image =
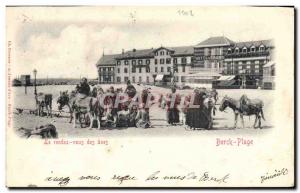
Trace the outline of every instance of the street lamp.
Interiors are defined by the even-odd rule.
[[[34,94],[37,95],[36,82],[36,78],[37,70],[35,69],[33,70],[34,78]]]

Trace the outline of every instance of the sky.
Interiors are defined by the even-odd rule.
[[[27,7],[25,8],[11,8],[7,11],[10,21],[8,25],[8,32],[14,32],[15,57],[15,61],[18,74],[31,74],[33,69],[37,69],[39,78],[77,78],[82,77],[97,78],[97,70],[95,64],[103,54],[121,53],[122,49],[129,50],[134,48],[139,49],[163,46],[184,46],[195,45],[212,36],[225,36],[234,41],[245,41],[267,39],[271,39],[274,28],[274,22],[270,22],[273,9],[237,7],[232,8],[228,7],[159,7],[86,7]]]

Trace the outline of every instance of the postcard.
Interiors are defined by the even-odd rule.
[[[10,188],[21,187],[53,187],[57,188],[86,187],[102,188],[106,187],[123,188],[155,187],[160,188],[178,187],[182,188],[259,187],[295,187],[295,119],[294,115],[295,95],[295,40],[294,7],[212,6],[151,6],[6,6],[6,81],[6,186]]]

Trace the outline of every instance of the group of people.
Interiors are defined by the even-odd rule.
[[[166,95],[166,97],[161,97],[162,106],[165,106],[167,111],[167,119],[168,123],[172,125],[180,123],[185,124],[192,128],[210,128],[212,125],[211,111],[212,112],[216,111],[214,105],[218,99],[218,93],[214,88],[210,91],[206,90],[206,88],[196,88],[192,94],[186,96],[182,96],[176,92],[176,86],[171,87],[171,92]]]
[[[144,88],[141,93],[137,93],[136,88],[132,85],[130,81],[127,82],[127,86],[124,92],[122,88],[115,89],[112,85],[105,91],[100,87],[91,89],[86,78],[83,78],[79,85],[76,86],[76,92],[84,96],[90,96],[97,97],[99,92],[108,94],[104,101],[104,105],[111,104],[108,120],[111,120],[115,126],[135,126],[147,128],[147,127],[151,127],[149,112],[150,112],[149,98],[148,98],[150,91],[148,88]],[[167,119],[168,124],[174,125],[180,123],[185,124],[193,128],[209,128],[211,125],[211,111],[214,111],[214,105],[218,98],[218,94],[215,89],[208,91],[204,88],[196,88],[192,94],[187,96],[183,96],[178,93],[175,86],[171,86],[171,92],[165,95],[161,95],[158,101],[160,107],[166,107]],[[119,103],[115,106],[116,101],[119,93],[127,94],[128,98],[126,102]],[[154,96],[150,96],[150,101],[154,101]],[[191,108],[192,105],[198,106]],[[130,104],[133,102],[134,105]]]
[[[114,86],[110,86],[105,92],[101,86],[96,86],[91,89],[90,85],[88,83],[86,78],[83,78],[80,83],[75,87],[75,92],[82,96],[82,98],[89,96],[96,97],[103,96],[103,103],[107,121],[111,126],[120,127],[130,127],[134,126],[146,128],[151,127],[149,112],[149,106],[146,104],[149,92],[150,92],[148,88],[143,89],[141,93],[137,93],[136,88],[128,80],[126,88],[123,92],[123,88],[119,88],[115,89]],[[125,101],[125,96],[127,98]],[[137,101],[140,99],[142,101]]]

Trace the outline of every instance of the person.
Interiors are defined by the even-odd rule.
[[[88,83],[86,78],[82,78],[81,82],[80,83],[80,84],[77,89],[78,93],[82,94],[86,96],[88,96],[90,93],[90,87]]]
[[[127,81],[127,86],[125,90],[125,93],[127,93],[129,98],[133,98],[135,96],[136,92],[136,91],[135,87],[131,84],[130,80]]]
[[[172,86],[171,91],[171,93],[167,94],[167,100],[166,104],[167,108],[167,120],[169,124],[173,124],[172,125],[180,122],[179,117],[179,111],[178,106],[180,103],[180,99],[181,97],[177,94],[176,93],[176,87],[174,86]]]
[[[197,88],[194,90],[194,94],[188,98],[189,102],[193,101],[193,104],[189,104],[187,111],[186,120],[186,124],[190,127],[194,129],[197,128],[206,128],[208,124],[207,117],[204,113],[203,110],[204,106],[203,102],[206,97],[206,89],[202,88]],[[197,107],[191,107],[191,105],[195,105]],[[194,100],[192,100],[192,97],[194,97]]]
[[[218,98],[218,93],[216,89],[214,87],[211,92],[213,99],[214,97],[214,99],[216,103],[217,101],[219,97]]]

